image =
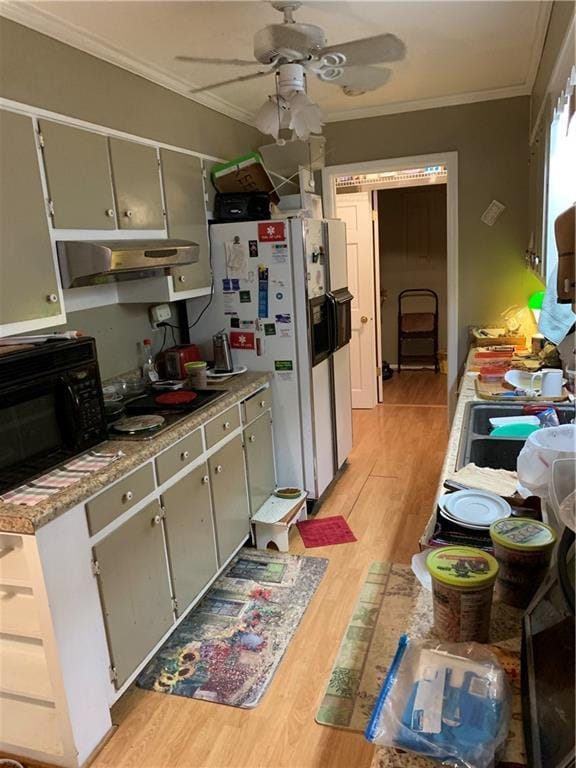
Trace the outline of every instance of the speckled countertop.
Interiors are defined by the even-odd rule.
[[[125,475],[227,408],[246,398],[270,381],[271,374],[264,372],[248,372],[222,382],[217,388],[227,389],[227,394],[221,399],[196,412],[156,437],[147,441],[129,441],[111,440],[94,447],[100,452],[123,452],[124,456],[102,469],[34,506],[27,506],[0,502],[0,532],[31,534],[77,504]]]

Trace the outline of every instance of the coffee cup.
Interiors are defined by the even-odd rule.
[[[563,381],[562,369],[544,369],[533,374],[531,378],[531,389],[539,392],[540,397],[559,397],[562,395]]]

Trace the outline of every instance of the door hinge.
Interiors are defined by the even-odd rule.
[[[45,141],[42,133],[39,130],[38,135],[38,142],[41,149],[42,147],[42,150],[45,146]]]
[[[172,598],[171,600],[172,608],[174,612],[178,613],[178,603],[176,598]]]
[[[54,217],[55,213],[54,205],[53,200],[49,199],[47,203],[48,207],[48,211],[50,216]]]
[[[377,376],[381,376],[382,374],[382,368],[379,366],[377,366],[376,369]]]
[[[110,665],[109,670],[109,674],[110,682],[114,683],[118,681],[118,673],[116,667]]]
[[[99,564],[98,560],[92,560],[91,563],[91,567],[93,575],[96,576],[101,575],[100,565]]]
[[[376,210],[372,210],[371,212],[372,216],[372,221],[374,222],[378,221],[378,214]]]
[[[205,169],[203,166],[202,171],[202,177],[203,179],[207,179],[208,178],[207,173],[206,167]]]

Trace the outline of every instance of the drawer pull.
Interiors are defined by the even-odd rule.
[[[123,495],[122,500],[124,502],[128,502],[132,500],[134,496],[133,492],[129,490]]]
[[[224,430],[229,430],[231,426],[231,425],[229,421],[225,421],[227,422],[224,422],[223,427]]]
[[[222,465],[217,465],[215,469],[215,472],[219,474],[222,473],[223,469]]]
[[[209,479],[208,475],[204,475],[201,480],[202,484],[208,484],[209,480]]]
[[[190,455],[189,451],[187,450],[186,450],[181,453],[181,460],[183,461],[188,459]]]
[[[265,400],[261,400],[260,403],[260,407],[264,408],[266,406],[266,402]]]
[[[160,514],[158,514],[154,516],[152,520],[152,524],[156,526],[160,524],[162,519],[162,515]]]
[[[126,210],[124,215],[128,218],[132,218],[133,216],[133,211],[129,209],[130,210]]]
[[[249,436],[249,441],[253,443],[255,442],[256,438],[254,434],[253,434]]]

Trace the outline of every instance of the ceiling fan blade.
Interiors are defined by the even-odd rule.
[[[184,62],[195,63],[218,64],[240,66],[251,66],[258,65],[261,63],[256,60],[248,61],[250,60],[232,59],[212,58],[181,55],[175,57],[175,60]]]
[[[343,54],[346,58],[346,65],[351,66],[360,66],[397,61],[404,58],[406,51],[406,46],[399,38],[392,34],[384,34],[362,39],[324,48],[319,54],[320,59],[328,54]]]
[[[346,95],[360,95],[365,92],[376,90],[387,83],[392,73],[390,69],[384,68],[353,66],[343,67],[341,75],[329,81],[342,87]]]
[[[266,71],[262,71],[214,83],[190,90],[192,94],[210,90],[227,85],[251,80],[272,74],[275,70],[274,68]]]

